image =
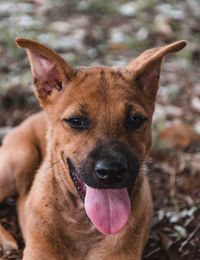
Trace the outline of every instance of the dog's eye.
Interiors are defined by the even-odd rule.
[[[74,117],[72,118],[64,119],[64,120],[68,125],[74,129],[79,130],[84,130],[89,128],[89,120],[87,118],[79,117]]]
[[[137,129],[141,127],[147,119],[148,118],[143,117],[142,115],[136,114],[134,115],[132,115],[127,118],[125,122],[125,127],[128,129]]]

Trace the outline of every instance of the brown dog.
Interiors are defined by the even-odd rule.
[[[132,61],[124,68],[115,67],[111,68],[103,66],[86,68],[82,67],[73,68],[58,55],[50,49],[37,42],[21,38],[17,38],[17,45],[26,48],[31,66],[36,95],[45,111],[45,115],[41,113],[33,116],[24,122],[5,138],[0,154],[0,201],[9,195],[19,194],[18,207],[19,221],[26,244],[23,260],[69,260],[73,259],[102,260],[134,260],[141,259],[142,251],[147,239],[151,223],[152,208],[151,195],[145,171],[145,160],[151,148],[151,126],[156,96],[159,84],[159,78],[162,59],[166,54],[178,51],[186,45],[185,41],[180,41],[167,46],[148,50]],[[42,160],[44,160],[39,170],[35,173]]]

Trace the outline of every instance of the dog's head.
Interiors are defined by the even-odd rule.
[[[152,116],[159,83],[160,70],[162,59],[166,54],[178,51],[186,45],[185,41],[180,41],[167,46],[148,50],[129,63],[127,67],[115,67],[111,68],[103,66],[85,68],[81,67],[73,68],[68,64],[56,53],[40,43],[18,37],[17,42],[18,46],[26,48],[30,61],[35,89],[35,93],[46,113],[49,124],[49,149],[55,154],[57,159],[61,158],[68,170],[63,172],[64,180],[74,194],[79,194],[85,202],[85,208],[88,216],[98,229],[104,233],[115,233],[122,229],[128,219],[131,207],[129,198],[138,174],[151,147],[151,130]]]

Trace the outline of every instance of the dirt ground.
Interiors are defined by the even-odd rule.
[[[143,259],[159,260],[200,260],[200,76],[200,18],[199,14],[200,4],[199,0],[169,1],[146,0],[128,1],[123,0],[111,1],[88,1],[67,1],[35,0],[21,1],[1,0],[0,9],[0,138],[23,120],[40,109],[33,94],[30,72],[27,59],[23,50],[17,49],[14,42],[15,36],[21,36],[41,41],[53,48],[63,56],[71,65],[127,65],[131,57],[135,57],[147,48],[163,45],[181,39],[187,40],[188,44],[186,48],[178,54],[168,57],[163,64],[162,71],[161,86],[158,95],[153,127],[153,145],[148,164],[148,174],[151,185],[154,203],[154,215],[151,233],[143,255]],[[9,198],[0,205],[0,222],[17,240],[19,247],[18,251],[3,253],[0,248],[0,259],[21,259],[24,244],[17,223],[15,208],[16,198]]]

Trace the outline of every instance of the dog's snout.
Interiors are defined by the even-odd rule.
[[[108,159],[102,159],[97,161],[95,165],[95,171],[96,175],[100,181],[109,184],[118,184],[124,181],[126,178],[128,174],[128,168],[127,161],[125,160],[121,161],[114,158],[110,158]]]
[[[105,143],[105,140],[102,145],[98,145],[88,156],[87,160],[84,161],[82,174],[81,176],[87,185],[97,189],[118,189],[126,187],[133,187],[136,178],[139,172],[140,167],[139,158],[134,155],[129,149],[129,146],[120,142],[114,142]]]

